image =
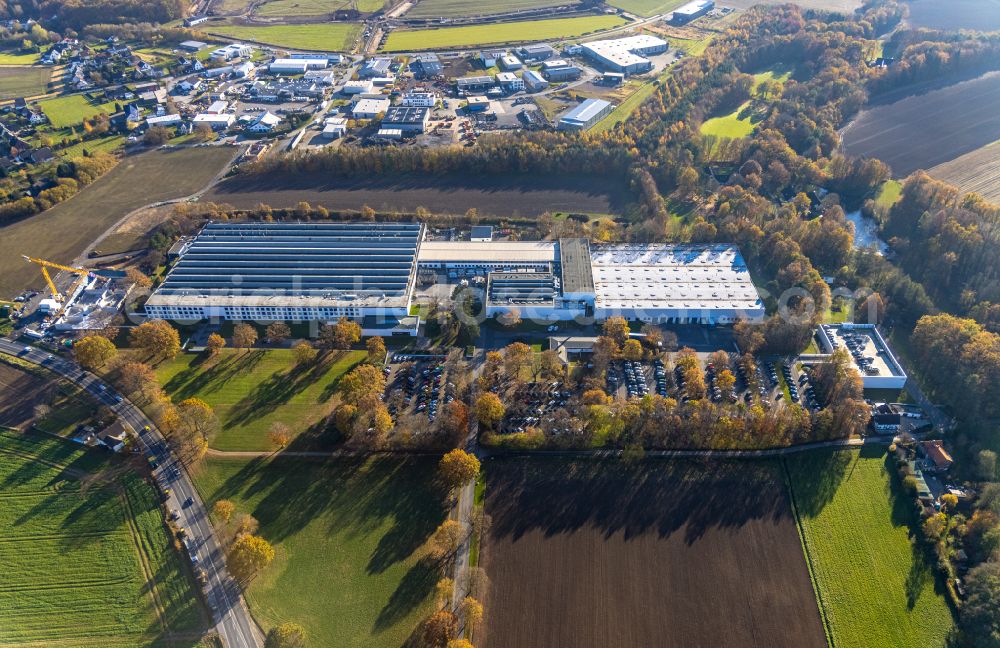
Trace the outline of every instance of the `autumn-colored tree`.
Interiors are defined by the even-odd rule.
[[[560,379],[564,377],[565,371],[565,366],[557,351],[553,349],[546,349],[538,356],[537,371],[543,379],[549,380]]]
[[[760,326],[749,323],[745,321],[740,321],[734,325],[733,330],[736,340],[741,352],[745,354],[754,354],[765,344],[765,338]]]
[[[233,346],[237,348],[251,348],[256,344],[258,337],[256,328],[249,324],[243,323],[239,323],[234,328],[232,336]]]
[[[458,521],[449,519],[444,521],[435,531],[430,538],[430,553],[432,557],[439,560],[443,559],[453,554],[458,548],[461,542],[464,531],[462,524]]]
[[[454,592],[454,579],[447,577],[443,577],[435,584],[435,596],[440,606],[444,607],[449,605]]]
[[[682,371],[684,379],[684,393],[689,399],[694,400],[704,399],[707,389],[705,382],[704,374],[699,366],[690,366]]]
[[[336,409],[334,415],[334,420],[336,428],[344,435],[350,435],[353,428],[353,424],[358,412],[358,407],[348,404],[341,404]]]
[[[387,352],[383,338],[379,336],[372,336],[366,342],[366,347],[368,355],[368,362],[375,364],[383,364],[386,358]]]
[[[728,400],[734,392],[734,389],[736,380],[734,374],[728,369],[724,369],[716,374],[715,380],[715,384],[720,391],[723,398]]]
[[[357,407],[361,411],[371,410],[378,401],[385,390],[385,378],[381,370],[369,364],[362,364],[357,366],[341,378],[339,385],[343,402]]]
[[[602,374],[607,368],[612,360],[614,360],[620,351],[620,347],[614,339],[605,335],[597,337],[592,348],[592,361],[594,365],[594,369],[597,374]]]
[[[188,440],[196,443],[202,440],[206,441],[218,426],[218,421],[212,408],[207,402],[195,397],[191,397],[177,404],[176,409],[179,421],[178,433]]]
[[[940,496],[940,500],[943,509],[949,512],[952,512],[956,510],[958,504],[958,500],[957,496],[951,493],[946,493]]]
[[[211,333],[207,338],[205,347],[210,356],[215,356],[225,347],[226,343],[225,338],[221,335],[217,333]]]
[[[264,648],[306,648],[306,634],[303,627],[294,623],[284,623],[274,627],[269,631],[265,640]]]
[[[628,339],[622,347],[622,356],[625,360],[634,361],[638,361],[642,359],[643,355],[643,351],[642,344],[636,339]]]
[[[612,316],[605,321],[602,328],[603,335],[608,337],[615,341],[616,344],[619,348],[623,346],[629,338],[631,331],[628,323],[623,316]]]
[[[520,315],[520,311],[516,308],[506,309],[497,316],[497,320],[501,325],[509,328],[513,328],[521,324],[522,320]]]
[[[118,385],[122,392],[131,396],[142,394],[151,394],[159,388],[155,372],[148,364],[139,362],[127,362],[121,366],[118,376]]]
[[[289,426],[279,421],[275,421],[269,426],[268,438],[270,442],[275,448],[280,449],[285,448],[290,442],[292,437],[292,433]]]
[[[238,537],[231,546],[227,562],[227,566],[236,579],[245,583],[250,580],[273,560],[275,552],[271,544],[258,536],[248,534]]]
[[[462,638],[456,638],[448,641],[445,648],[474,648],[474,646],[469,640]]]
[[[216,501],[213,506],[213,514],[222,521],[227,525],[235,512],[235,505],[232,501],[224,499]]]
[[[522,382],[524,378],[524,373],[530,366],[532,359],[533,353],[530,346],[522,342],[514,342],[507,346],[503,351],[504,361],[504,371],[508,377],[517,382]]]
[[[660,349],[664,338],[663,334],[663,330],[657,325],[650,323],[646,323],[641,326],[640,331],[643,335],[643,342],[648,346],[654,349]]]
[[[293,349],[293,356],[297,365],[302,366],[308,365],[315,361],[318,355],[318,351],[307,341],[302,341],[295,345]]]
[[[438,470],[439,477],[448,489],[456,488],[464,485],[476,478],[480,469],[480,463],[477,457],[461,449],[453,449],[444,455],[439,463]]]
[[[332,325],[325,325],[321,328],[319,336],[320,345],[326,348],[330,348],[344,350],[349,349],[361,339],[361,328],[359,324],[347,318],[342,318]]]
[[[449,640],[452,639],[457,631],[458,623],[456,616],[452,612],[445,610],[441,610],[433,614],[423,622],[422,637],[426,646],[436,648],[440,648],[446,645]]]
[[[291,329],[284,321],[276,321],[268,325],[265,332],[266,339],[271,344],[279,344],[283,342],[291,336]]]
[[[480,424],[488,428],[494,428],[502,419],[506,411],[505,407],[499,397],[495,394],[491,392],[487,392],[480,395],[476,401],[474,410],[476,417]]]
[[[238,518],[236,526],[236,535],[239,536],[256,534],[259,528],[259,522],[254,516],[245,513]]]
[[[446,404],[443,411],[442,427],[449,437],[457,443],[467,434],[469,423],[469,414],[468,407],[461,400],[455,400],[450,403]]]
[[[581,402],[586,405],[605,405],[609,403],[610,399],[607,393],[603,390],[599,388],[585,390],[581,397]]]
[[[130,343],[132,347],[140,349],[155,358],[163,358],[170,359],[176,356],[180,351],[180,339],[178,331],[164,320],[149,320],[132,329],[130,333]]]
[[[75,359],[81,366],[89,370],[94,370],[103,366],[117,355],[117,349],[111,341],[101,335],[90,335],[76,341],[73,347]]]
[[[152,280],[137,268],[133,266],[126,269],[126,279],[140,288],[148,288],[152,286]]]
[[[464,618],[466,626],[475,629],[481,622],[483,618],[484,609],[482,604],[478,600],[471,596],[467,596],[463,600],[460,607],[460,613]]]

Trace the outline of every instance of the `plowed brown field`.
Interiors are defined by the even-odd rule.
[[[635,647],[680,648],[700,647],[823,648],[827,643],[796,528],[777,466],[747,463],[735,464],[648,461],[637,465],[552,459],[500,459],[487,462],[486,512],[492,519],[483,546],[483,565],[490,583],[486,603],[486,627],[476,634],[476,645],[488,648],[520,648],[551,647],[596,648]]]

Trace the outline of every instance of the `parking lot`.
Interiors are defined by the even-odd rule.
[[[438,416],[441,407],[453,401],[456,395],[455,385],[448,381],[443,356],[433,355],[420,355],[394,354],[390,359],[390,363],[385,369],[387,384],[384,400],[391,415],[396,418],[403,414],[414,414],[426,417],[432,424]]]
[[[565,387],[563,383],[558,381],[551,382],[528,382],[518,387],[511,398],[511,402],[507,404],[507,411],[501,425],[501,431],[507,433],[518,433],[523,432],[530,427],[538,426],[544,417],[558,408],[564,408],[574,393]]]

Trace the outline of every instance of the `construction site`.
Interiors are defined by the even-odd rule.
[[[123,271],[108,269],[91,269],[70,266],[24,255],[25,261],[38,266],[46,282],[48,294],[35,301],[36,294],[21,295],[9,304],[9,319],[19,322],[28,337],[42,338],[51,331],[86,331],[106,328],[121,310],[131,288],[131,282],[125,280],[126,275]]]

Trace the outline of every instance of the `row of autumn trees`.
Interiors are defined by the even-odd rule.
[[[594,343],[593,371],[576,383],[566,375],[558,358],[546,360],[544,353],[536,357],[524,343],[513,343],[500,352],[488,353],[479,381],[480,394],[474,405],[474,413],[482,427],[484,444],[534,448],[544,445],[575,448],[599,447],[678,448],[766,448],[845,437],[861,432],[867,423],[869,409],[863,399],[861,380],[844,350],[814,368],[812,381],[826,406],[814,414],[796,404],[775,407],[756,398],[750,403],[729,401],[735,385],[734,362],[741,364],[745,375],[754,380],[756,365],[752,353],[734,360],[722,350],[711,355],[716,385],[724,397],[718,402],[710,401],[705,374],[693,349],[682,349],[672,356],[663,353],[662,335],[655,326],[644,327],[646,346],[629,336],[628,323],[618,316],[605,321],[603,333]],[[537,426],[520,433],[496,435],[508,407],[528,378],[566,380],[577,393],[566,406],[546,415]],[[676,398],[652,394],[628,400],[612,399],[604,390],[607,368],[613,360],[649,360],[657,356],[663,360],[669,377],[677,366],[683,383],[674,390]]]

